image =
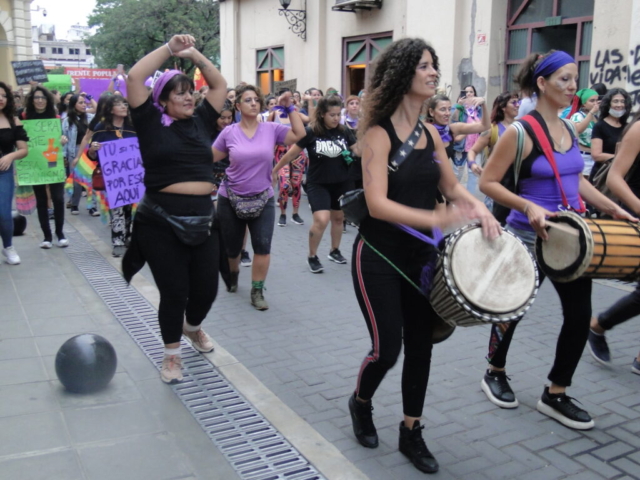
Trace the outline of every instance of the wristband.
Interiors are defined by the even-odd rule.
[[[174,56],[174,54],[171,49],[168,43],[165,44],[165,45],[169,51],[170,55],[170,56]]]
[[[476,165],[476,161],[467,161],[468,168],[472,168],[473,165]]]

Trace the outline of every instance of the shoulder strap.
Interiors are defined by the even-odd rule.
[[[545,156],[550,164],[559,187],[564,207],[570,210],[574,210],[569,204],[563,188],[561,179],[555,159],[554,153],[546,133],[536,118],[531,115],[526,115],[522,120],[529,124],[532,129],[537,140]],[[575,210],[581,213],[587,210],[579,194],[578,195],[580,210]]]
[[[517,186],[520,172],[523,160],[524,142],[525,135],[525,131],[523,126],[518,120],[512,124],[516,130],[517,138],[517,142],[516,155],[513,168],[514,172],[515,185]]]
[[[499,128],[497,124],[492,124],[491,129],[489,147],[490,150],[493,149],[499,138]]]
[[[389,165],[389,170],[396,171],[402,163],[403,163],[413,150],[421,135],[424,128],[422,123],[419,119],[414,129],[402,146],[396,151]]]
[[[560,119],[563,121],[569,130],[571,134],[573,139],[577,138],[577,132],[575,123],[572,121],[564,118]]]

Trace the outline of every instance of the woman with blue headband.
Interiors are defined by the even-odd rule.
[[[527,97],[536,94],[538,99],[535,110],[521,121],[525,127],[524,146],[518,182],[514,193],[500,183],[515,161],[517,145],[517,129],[510,125],[495,147],[480,180],[480,189],[500,204],[512,209],[507,219],[507,228],[533,249],[537,236],[548,240],[546,219],[563,210],[585,212],[584,200],[615,218],[634,220],[628,213],[593,187],[582,174],[584,164],[572,122],[566,122],[558,117],[558,111],[570,105],[577,89],[578,68],[575,60],[564,51],[552,51],[543,56],[535,54],[525,60],[517,77],[521,89]],[[594,423],[589,414],[566,395],[587,340],[591,315],[591,278],[579,278],[567,283],[552,282],[560,298],[563,314],[563,325],[558,339],[553,366],[548,376],[551,385],[545,387],[536,409],[570,428],[584,430],[593,428]],[[517,322],[512,322],[506,329],[493,326],[488,357],[489,367],[480,386],[491,402],[503,408],[516,408],[518,404],[505,372],[506,356]],[[533,133],[532,127],[536,122],[540,124],[553,150],[553,157],[548,159],[543,153],[539,141]],[[555,175],[552,160],[557,166]]]
[[[122,269],[126,282],[148,262],[160,294],[158,317],[164,348],[161,377],[164,383],[177,383],[183,380],[180,344],[183,333],[199,352],[211,352],[215,347],[201,326],[217,295],[218,283],[219,247],[218,235],[211,235],[213,212],[211,193],[215,185],[211,144],[217,132],[217,121],[223,108],[227,93],[227,85],[220,73],[204,55],[195,49],[195,39],[189,35],[175,35],[168,42],[144,57],[132,67],[127,78],[127,89],[132,118],[138,137],[142,162],[145,169],[144,184],[146,188],[145,195],[139,204],[133,226],[131,244],[123,259]],[[199,68],[210,88],[200,106],[194,107],[194,81],[178,70],[169,70],[160,76],[149,93],[144,81],[173,56],[189,60]]]

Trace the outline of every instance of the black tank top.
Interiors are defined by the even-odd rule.
[[[427,146],[423,149],[414,149],[396,172],[389,172],[387,197],[396,202],[415,208],[433,210],[435,206],[440,178],[440,169],[434,158],[434,140],[429,132],[425,127],[424,132],[427,137]],[[368,216],[361,224],[360,231],[367,241],[376,247],[381,249],[393,247],[394,250],[429,249],[429,245],[400,230],[392,224]],[[389,161],[393,158],[394,154],[404,144],[397,135],[390,119],[386,118],[379,125],[386,130],[391,142],[391,149],[389,155]]]

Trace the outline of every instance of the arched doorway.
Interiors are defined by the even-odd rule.
[[[513,80],[524,59],[532,52],[545,52],[551,49],[562,50],[574,56],[578,62],[580,81],[579,88],[588,88],[593,24],[594,0],[509,0],[507,28],[508,37],[506,55],[506,66],[507,89],[514,88]]]

